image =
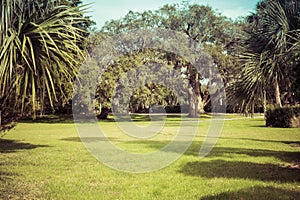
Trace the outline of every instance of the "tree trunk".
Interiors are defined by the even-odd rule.
[[[204,103],[203,103],[201,95],[199,95],[197,96],[198,110],[198,114],[204,113]]]
[[[189,93],[189,117],[199,117],[199,114],[204,112],[204,108],[201,95],[199,77],[198,72],[196,72],[195,76],[191,78],[190,83],[190,87],[188,91]]]
[[[99,119],[104,120],[102,119],[107,119],[108,118],[109,110],[108,108],[102,108],[99,115],[96,117]]]
[[[285,79],[287,94],[285,98],[285,102],[284,103],[286,102],[287,103],[290,105],[294,105],[293,97],[291,89],[292,89],[292,84],[290,78],[287,76]]]
[[[263,93],[263,112],[266,113],[267,109],[267,102],[266,95],[266,91],[264,88]]]
[[[275,96],[276,106],[278,107],[282,107],[281,99],[280,94],[280,89],[279,84],[277,78],[275,80]]]
[[[0,109],[0,131],[2,127],[2,111]]]
[[[189,115],[187,116],[192,117],[199,117],[199,111],[198,113],[199,106],[199,102],[198,104],[199,98],[197,98],[197,96],[194,92],[192,87],[190,87],[189,90]]]
[[[263,93],[263,107],[264,119],[266,120],[267,106],[267,100],[266,91],[264,88]]]

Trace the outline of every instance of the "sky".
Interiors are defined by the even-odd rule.
[[[93,20],[97,23],[97,28],[101,28],[105,22],[114,19],[119,19],[125,16],[130,10],[140,12],[147,10],[155,10],[161,7],[166,4],[180,3],[184,0],[82,0],[84,4],[92,3],[90,6],[88,16],[91,16]],[[259,0],[191,0],[188,2],[212,6],[211,7],[215,10],[222,13],[224,15],[233,19],[235,19],[240,16],[246,16],[250,13],[254,11],[256,5]]]

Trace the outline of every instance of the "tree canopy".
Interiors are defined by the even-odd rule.
[[[117,20],[111,20],[104,25],[101,30],[101,35],[110,36],[130,31],[131,30],[160,28],[177,31],[186,35],[186,37],[195,42],[194,44],[202,45],[206,51],[210,53],[213,59],[214,63],[218,67],[221,72],[223,77],[223,81],[227,83],[231,79],[229,72],[234,71],[235,63],[231,58],[230,43],[233,43],[236,35],[240,31],[239,24],[234,22],[214,11],[208,6],[194,4],[184,3],[182,4],[168,4],[157,10],[153,11],[136,12],[130,11],[124,18]],[[170,64],[172,63],[173,67],[182,72],[187,80],[187,85],[190,89],[188,91],[190,110],[190,116],[196,117],[199,113],[204,111],[204,107],[209,103],[207,91],[201,85],[202,76],[191,64],[186,62],[179,57],[166,52],[164,56],[159,59],[164,60]],[[103,95],[100,92],[99,96]]]

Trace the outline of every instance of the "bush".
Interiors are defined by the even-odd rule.
[[[188,109],[189,109],[188,105],[180,105],[182,106],[178,105],[171,106],[173,105],[169,106],[166,106],[165,109],[166,113],[188,113]]]
[[[271,108],[267,110],[266,115],[266,126],[271,127],[293,128],[300,127],[300,107],[299,105],[297,106],[292,106],[280,108]]]
[[[189,107],[188,105],[170,105],[166,106],[156,106],[151,108],[151,112],[154,113],[165,113],[163,112],[170,113],[177,113],[175,114],[184,113],[188,113]]]

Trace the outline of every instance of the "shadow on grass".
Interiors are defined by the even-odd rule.
[[[299,199],[300,193],[300,191],[296,191],[292,190],[277,188],[268,186],[268,187],[259,186],[255,186],[255,187],[243,189],[244,190],[233,191],[210,196],[200,198],[200,200],[234,200],[238,199],[249,200],[266,200],[275,199],[288,200],[292,200]]]
[[[0,139],[0,153],[10,153],[15,152],[19,150],[28,150],[37,148],[42,147],[50,147],[47,145],[34,145],[29,143],[25,143],[13,140]]]
[[[266,128],[270,129],[270,127],[268,127],[265,125],[252,125],[248,127],[261,128]]]
[[[59,123],[60,124],[74,124],[73,115],[48,115],[50,116],[46,116],[38,117],[38,118],[34,120],[30,118],[24,118],[20,120],[19,121],[19,122],[24,123],[40,123],[55,124]]]
[[[288,151],[257,149],[238,148],[222,147],[214,147],[213,150],[205,157],[212,158],[229,158],[240,157],[240,155],[254,157],[271,157],[276,158],[283,162],[291,163],[299,160],[300,156],[300,152],[296,151]],[[149,148],[158,150],[167,151],[164,147],[169,144],[169,141],[140,140],[129,141],[125,141],[117,138],[109,138],[109,141],[113,141],[126,144],[133,145],[141,145],[141,147]],[[199,156],[199,152],[202,144],[202,142],[193,142],[191,146],[187,150],[183,155]],[[98,137],[93,138],[82,138],[85,142],[106,141],[108,138]],[[61,140],[73,142],[81,142],[81,139],[78,137],[71,137],[69,138],[65,138]],[[298,148],[299,142],[293,141],[282,141],[287,144],[292,145]],[[177,147],[175,146],[181,147],[182,145],[186,145],[186,143],[180,142],[174,142],[172,146]],[[167,150],[172,152],[177,153],[176,148],[169,149]]]
[[[68,137],[70,138],[66,138],[60,139],[64,141],[77,142],[83,142],[81,141],[88,142],[104,141],[106,141],[108,140],[106,137],[80,137],[82,138],[78,137]],[[114,140],[118,140],[115,138],[109,138],[109,140],[112,140],[110,141]]]
[[[6,182],[10,180],[13,180],[15,176],[19,176],[18,175],[17,173],[7,172],[0,171],[0,183],[2,182]]]
[[[283,167],[271,164],[260,164],[248,162],[216,160],[215,160],[210,162],[198,162],[200,161],[193,162],[189,162],[183,166],[180,172],[186,175],[191,176],[196,176],[208,178],[235,178],[250,179],[264,181],[287,182],[300,182],[300,170],[291,168]]]
[[[253,157],[273,157],[278,159],[284,162],[291,162],[299,159],[300,154],[299,152],[281,151],[270,150],[258,149],[252,149],[232,148],[224,148],[220,147],[220,148],[217,147],[213,149],[213,151],[206,157],[232,157],[235,155],[233,154],[241,155],[245,155]]]
[[[187,114],[167,114],[166,116],[162,114],[131,114],[129,119],[129,115],[119,116],[118,117],[118,121],[131,122],[138,122],[159,121],[164,120],[165,116],[166,117],[168,121],[180,122],[186,120],[190,121],[190,120],[194,118],[189,118]],[[19,120],[19,122],[24,123],[36,123],[57,124],[55,123],[62,124],[73,124],[74,120],[73,115],[49,115],[45,116],[39,117],[37,119],[33,120],[30,118],[24,118]],[[95,120],[101,122],[115,122],[117,121],[113,118],[115,117],[111,115],[106,119],[100,120],[96,119],[96,115],[79,115],[75,121],[77,122],[75,123],[86,123],[95,122]],[[210,119],[212,118],[211,114],[204,114],[206,115],[201,115],[200,120],[203,119]],[[194,119],[197,120],[197,118]]]
[[[50,116],[46,116],[38,117],[38,118],[34,120],[30,118],[24,118],[20,120],[19,121],[19,122],[24,123],[36,123],[55,124],[65,124],[84,123],[92,123],[97,122],[97,118],[93,115],[87,115],[77,116],[76,120],[75,121],[73,115],[48,115]],[[101,120],[103,122],[114,122],[116,121],[112,118],[107,118],[109,119]],[[100,120],[99,121],[100,123]]]
[[[273,157],[285,162],[291,163],[299,160],[300,156],[300,152],[296,151],[288,151],[257,149],[238,148],[222,147],[214,147],[213,150],[205,157],[212,158],[233,158],[236,156],[244,155],[252,157]],[[169,141],[140,140],[129,141],[125,141],[117,138],[109,138],[110,141],[113,141],[128,144],[145,146],[145,148],[148,148],[165,151],[164,147],[169,144]],[[199,152],[203,142],[197,141],[198,142],[193,142],[191,146],[187,150],[184,154],[194,156],[199,156]],[[290,145],[290,146],[298,148],[299,142],[295,141],[270,141],[260,140],[266,142],[281,142]],[[99,137],[93,138],[82,138],[85,142],[106,141],[108,138]],[[65,138],[60,140],[74,142],[81,142],[81,139],[78,137],[71,137],[69,138]],[[179,147],[186,144],[182,142],[174,142],[172,146]],[[167,149],[176,153],[176,148],[171,148],[173,150]],[[248,138],[244,140],[253,140]],[[240,139],[243,140],[245,139]]]
[[[300,148],[300,142],[298,141],[290,141],[274,140],[266,140],[251,138],[241,138],[225,137],[221,137],[218,139],[239,140],[244,140],[258,142],[276,143],[281,143],[286,144],[292,147],[296,147]]]
[[[205,157],[218,158],[216,157],[229,158],[233,158],[237,155],[244,155],[252,157],[273,157],[278,159],[284,162],[292,162],[300,159],[300,152],[288,151],[278,151],[274,150],[256,149],[239,148],[219,147],[214,147],[213,150]],[[125,141],[124,141],[116,139],[114,140],[122,143],[133,144],[133,145],[140,144],[150,148],[159,150],[163,150],[165,149],[161,149],[168,144],[170,143],[167,141],[153,141],[145,140]],[[187,150],[184,154],[186,155],[199,156],[199,152],[202,144],[202,142],[193,142],[192,144]],[[176,147],[177,146],[181,146],[184,144],[181,142],[176,142],[172,144]],[[176,148],[173,148],[174,152],[176,153]],[[288,141],[291,142],[293,141]]]
[[[192,120],[196,120],[199,118],[189,118],[187,114],[165,114],[167,115],[161,114],[130,114],[130,119],[128,115],[120,116],[118,116],[118,121],[124,121],[141,122],[156,121],[160,121],[164,120],[177,122],[178,120],[178,122],[194,119]],[[209,115],[201,115],[201,117],[200,119],[210,119],[213,118]],[[111,116],[112,118],[114,117],[112,116]]]

